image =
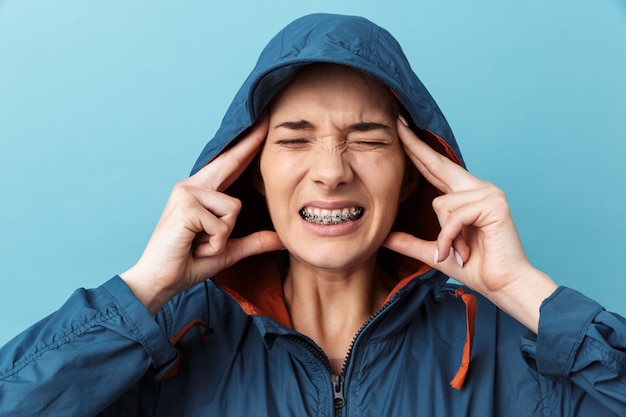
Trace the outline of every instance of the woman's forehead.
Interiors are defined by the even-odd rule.
[[[335,64],[312,64],[301,69],[283,89],[279,92],[269,106],[272,111],[277,106],[284,110],[297,110],[294,106],[309,106],[314,104],[311,100],[315,100],[316,104],[329,105],[329,106],[347,104],[352,106],[354,111],[358,108],[366,108],[382,110],[394,117],[398,110],[395,98],[387,88],[367,75],[349,67]]]

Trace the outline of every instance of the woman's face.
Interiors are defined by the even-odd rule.
[[[394,223],[404,182],[405,156],[396,131],[397,109],[385,88],[362,74],[348,68],[334,65],[317,65],[300,72],[275,100],[271,106],[269,131],[260,159],[260,170],[269,211],[276,231],[294,261],[303,262],[314,267],[335,270],[357,267],[372,260]]]

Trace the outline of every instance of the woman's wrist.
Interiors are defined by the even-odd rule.
[[[144,274],[135,267],[133,267],[119,275],[133,293],[144,305],[149,312],[153,315],[157,313],[163,306],[166,303],[174,296],[167,291],[160,290],[158,285],[157,285],[151,280],[146,278],[149,274]]]
[[[550,296],[559,286],[546,274],[529,265],[529,268],[521,273],[519,278],[501,290],[486,296],[501,309],[537,335],[540,315],[540,308],[544,300]]]

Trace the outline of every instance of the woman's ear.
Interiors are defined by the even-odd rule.
[[[405,159],[405,169],[402,186],[400,192],[400,203],[404,202],[414,191],[419,183],[422,177],[410,159],[407,156]]]

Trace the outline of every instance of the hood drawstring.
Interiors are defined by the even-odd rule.
[[[193,329],[198,329],[201,338],[206,341],[212,333],[212,329],[201,319],[197,319],[188,323],[179,330],[170,340],[170,345],[175,348],[179,341]],[[177,375],[181,363],[182,357],[179,353],[175,361],[165,373],[156,375],[154,379],[159,382],[168,379]]]
[[[200,319],[193,320],[181,328],[170,340],[170,345],[178,350],[176,346],[184,336],[188,334],[193,329],[197,329],[198,334],[201,338],[201,339],[206,341],[213,333],[214,329],[207,324],[210,320],[209,297],[208,282],[205,279],[204,284],[205,300],[207,311],[207,321]],[[173,365],[165,373],[157,375],[154,379],[157,381],[162,381],[176,375],[179,369],[182,357],[179,353]]]
[[[463,387],[464,382],[468,372],[475,327],[475,318],[477,310],[477,304],[476,297],[473,295],[465,293],[461,288],[457,288],[455,292],[455,297],[461,298],[465,305],[466,313],[466,333],[461,364],[456,374],[450,383],[453,388],[459,390]]]

